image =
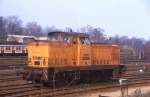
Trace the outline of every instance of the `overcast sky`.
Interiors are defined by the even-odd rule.
[[[26,23],[32,21],[36,21],[41,25],[44,27],[49,26],[54,26],[62,28],[69,27],[73,27],[71,28],[75,29],[79,28],[88,24],[93,26],[96,27],[100,27],[104,29],[105,29],[106,34],[111,35],[115,35],[117,34],[121,36],[124,35],[130,36],[143,37],[147,39],[150,39],[150,0],[0,0],[0,16],[7,16],[16,15]]]

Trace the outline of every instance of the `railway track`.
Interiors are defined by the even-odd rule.
[[[117,88],[120,88],[120,85],[117,83],[104,83],[106,84],[101,85],[103,84],[98,84],[84,85],[72,87],[65,88],[55,89],[41,89],[34,91],[27,92],[11,95],[11,96],[15,97],[19,97],[23,96],[21,97],[26,96],[30,96],[28,95],[35,97],[56,97],[64,95],[79,93],[81,93],[91,91],[105,90]],[[135,79],[134,82],[129,82],[129,86],[136,84],[142,84],[148,82],[146,83],[150,82],[150,79],[144,80],[142,78],[142,82],[141,80],[139,80],[135,82]]]
[[[0,82],[13,81],[22,79],[22,76],[8,76],[6,77],[2,77],[0,78]]]
[[[28,96],[39,97],[48,97],[53,96],[51,97],[66,95],[71,94],[84,92],[91,91],[101,90],[105,90],[113,88],[120,88],[120,85],[116,82],[109,82],[111,83],[107,83],[99,84],[101,83],[95,84],[90,84],[82,85],[67,87],[63,88],[51,89],[40,86],[36,87],[35,86],[30,84],[28,87],[22,86],[19,87],[25,87],[21,89],[19,88],[13,88],[6,91],[3,91],[3,93],[0,93],[0,96],[5,96],[20,97]],[[140,84],[146,83],[150,82],[150,78],[146,77],[148,78],[133,79],[129,81],[129,85]]]
[[[0,70],[15,69],[18,68],[22,68],[26,66],[26,64],[18,64],[16,65],[9,64],[5,65],[0,65]]]
[[[17,75],[17,72],[23,69],[17,68],[19,69],[15,68],[17,69],[10,69],[0,70],[0,76],[3,76],[0,79],[0,97],[30,97],[28,96],[37,97],[48,97],[52,96],[53,97],[71,94],[80,93],[90,91],[105,90],[109,89],[120,88],[120,84],[119,86],[118,82],[112,82],[102,83],[88,84],[72,86],[68,86],[61,88],[57,88],[53,89],[46,87],[44,87],[40,84],[35,84],[22,79],[23,78],[19,75]],[[129,86],[132,85],[138,84],[149,83],[150,81],[150,74],[148,71],[147,73],[131,74],[124,75],[122,78],[125,78],[129,80]]]
[[[13,97],[13,94],[16,94],[14,95],[21,93],[29,92],[32,91],[32,92],[39,89],[36,87],[39,85],[35,85],[31,84],[33,85],[29,84],[27,85],[22,86],[18,87],[18,86],[11,88],[13,89],[3,90],[1,91],[0,96],[9,96],[9,95]],[[22,96],[24,95],[20,95],[20,97]]]

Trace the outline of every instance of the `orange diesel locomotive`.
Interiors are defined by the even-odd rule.
[[[28,58],[29,62],[28,67],[30,69],[29,78],[30,79],[37,81],[41,81],[45,83],[51,83],[54,85],[63,83],[64,84],[72,83],[77,82],[85,82],[83,83],[90,82],[95,82],[109,79],[119,77],[121,68],[120,61],[120,49],[118,45],[107,44],[95,43],[91,43],[89,39],[89,35],[84,33],[66,32],[52,32],[48,33],[48,40],[46,41],[36,41],[28,44],[27,49],[28,47]]]

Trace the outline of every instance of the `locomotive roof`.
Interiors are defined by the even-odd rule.
[[[13,41],[0,41],[0,45],[22,45],[24,44],[20,43]]]
[[[65,34],[71,36],[75,36],[84,37],[88,37],[90,36],[86,33],[76,32],[64,32],[58,31],[60,32],[56,31],[54,32],[50,32],[49,31],[48,36],[50,35],[57,34]]]

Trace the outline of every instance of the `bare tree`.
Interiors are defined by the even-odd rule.
[[[95,42],[102,43],[106,42],[105,41],[105,36],[103,34],[104,30],[100,28],[94,28],[92,32],[90,32],[91,39]]]
[[[0,40],[5,40],[6,38],[7,33],[6,32],[6,27],[5,29],[6,25],[6,22],[4,18],[5,17],[0,17]]]
[[[46,27],[45,30],[46,33],[50,32],[61,31],[62,31],[62,30],[54,26],[49,26],[51,27]]]
[[[42,27],[38,24],[35,22],[31,22],[27,23],[27,24],[25,28],[25,31],[27,35],[31,35],[39,37],[39,36],[43,36],[43,34]]]
[[[10,16],[6,18],[6,32],[10,34],[22,34],[23,32],[22,24],[22,20],[21,20],[16,16]]]
[[[144,59],[150,61],[150,40],[146,42],[144,48]]]
[[[104,43],[106,39],[104,34],[102,33],[104,33],[104,29],[100,28],[101,27],[95,28],[91,27],[93,26],[88,25],[85,27],[80,28],[79,32],[80,31],[81,32],[85,32],[89,34],[90,36],[91,41],[94,42],[100,43]]]
[[[92,42],[103,43],[118,43],[123,46],[127,48],[124,49],[128,49],[125,51],[127,52],[131,52],[131,50],[127,50],[132,48],[132,52],[138,53],[136,54],[137,56],[139,52],[145,52],[145,58],[150,60],[150,55],[149,51],[150,47],[150,41],[149,41],[145,43],[144,39],[136,38],[137,37],[129,38],[126,36],[119,37],[117,34],[115,37],[109,37],[109,38],[105,36],[104,29],[103,29],[99,27],[95,27],[88,25],[84,27],[83,27],[78,30],[80,32],[84,32],[89,34],[92,41]],[[22,20],[20,19],[16,16],[10,16],[8,17],[0,17],[0,40],[6,39],[7,34],[18,34],[31,35],[39,37],[40,36],[47,36],[48,31],[49,32],[62,31],[72,32],[72,29],[69,27],[64,28],[64,30],[58,28],[54,26],[47,27],[43,30],[41,26],[35,22],[31,22],[27,23],[25,27],[22,26]]]

